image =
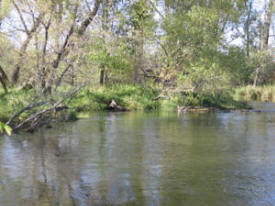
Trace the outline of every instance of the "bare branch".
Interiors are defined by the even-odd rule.
[[[35,33],[39,26],[41,22],[42,18],[44,15],[44,13],[41,13],[36,19],[36,20],[33,25],[31,30],[28,33],[27,37],[23,43],[20,49],[19,54],[19,59],[14,70],[12,75],[12,79],[13,83],[16,83],[19,77],[20,68],[23,60],[24,53],[25,53],[28,46],[32,38],[34,33]]]
[[[21,11],[18,6],[14,1],[15,0],[12,0],[12,2],[14,6],[17,11],[21,21],[24,27],[26,33],[29,34],[29,32],[24,19],[22,14]]]

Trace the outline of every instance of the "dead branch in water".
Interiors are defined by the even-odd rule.
[[[39,124],[43,119],[53,111],[57,112],[69,108],[65,105],[60,105],[62,104],[67,100],[69,101],[82,89],[84,85],[83,85],[73,91],[68,93],[61,99],[53,104],[52,105],[52,106],[41,111],[35,112],[37,113],[32,114],[24,120],[24,121],[13,127],[13,130],[17,130],[24,127],[25,125],[30,124],[30,125],[27,129],[27,131],[33,131]],[[34,108],[44,106],[50,103],[48,102],[50,101],[44,102],[43,101],[33,104],[27,106],[11,117],[9,121],[6,124],[11,125],[14,120],[20,116],[23,112],[28,111]]]

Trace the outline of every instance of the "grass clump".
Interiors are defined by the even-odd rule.
[[[171,99],[174,103],[173,105],[185,106],[192,107],[212,107],[222,109],[233,109],[246,108],[250,108],[250,106],[244,102],[234,100],[230,92],[228,91],[216,91],[212,92],[208,91],[203,91],[201,92],[196,93],[190,92],[186,92],[179,95],[179,94],[173,98]]]
[[[238,88],[234,90],[234,97],[236,100],[247,101],[256,101],[271,102],[275,102],[275,85],[270,85],[254,87],[250,85],[249,86],[243,87]]]

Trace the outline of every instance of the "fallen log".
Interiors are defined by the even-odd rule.
[[[181,107],[182,106],[177,106],[178,115],[179,114],[181,114],[187,112],[207,112],[214,111],[218,110],[218,108],[212,107],[201,107],[197,106],[193,107],[189,106],[185,106]]]

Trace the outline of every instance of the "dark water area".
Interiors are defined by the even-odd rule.
[[[199,114],[193,113],[184,113],[179,116],[175,113],[95,113],[89,118],[70,123],[55,123],[52,129],[41,129],[33,134],[19,134],[11,136],[0,136],[0,206],[31,205],[78,205],[82,206],[91,205],[121,205],[176,206],[180,205],[193,206],[275,206],[275,104],[255,104],[263,112],[244,112],[236,111]]]

